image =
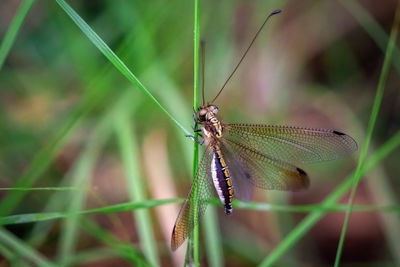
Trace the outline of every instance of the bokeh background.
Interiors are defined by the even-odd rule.
[[[58,266],[128,266],[147,265],[178,266],[183,264],[186,246],[173,253],[169,249],[170,235],[181,204],[153,200],[185,198],[191,183],[193,143],[153,102],[126,79],[96,48],[54,0],[34,1],[0,72],[0,212],[2,223],[11,221],[0,230],[0,266],[33,266],[48,263]],[[208,101],[213,98],[246,48],[266,16],[275,9],[282,9],[283,13],[271,19],[239,69],[217,101],[223,121],[331,128],[346,132],[363,145],[396,7],[395,0],[325,1],[222,1],[200,0],[200,36],[206,43],[205,90]],[[181,0],[126,1],[75,1],[68,1],[76,11],[110,47],[169,112],[187,129],[192,127],[193,87],[193,1]],[[356,212],[352,214],[342,256],[342,266],[400,266],[400,220],[398,212],[400,150],[396,149],[373,168],[360,183],[355,200],[355,204],[384,207],[392,204],[396,209],[389,212],[382,207],[373,212]],[[222,208],[213,206],[208,211],[200,229],[200,263],[205,266],[253,266],[259,264],[308,213],[244,209],[235,209],[233,216],[226,217]],[[345,212],[329,212],[278,260],[278,266],[330,266],[334,261]],[[255,191],[254,201],[276,205],[299,205],[318,204],[356,169],[358,152],[347,158],[333,162],[302,166],[311,176],[310,190],[296,193]],[[400,130],[400,95],[399,86],[400,56],[396,47],[371,145],[369,156]],[[0,4],[0,35],[2,40],[21,2],[16,0],[2,0]],[[97,214],[76,215],[78,211],[99,208]],[[126,207],[125,211],[113,212],[116,203]],[[135,209],[130,203],[144,203],[141,209]],[[32,214],[14,219],[12,215]],[[348,194],[340,201],[347,204]],[[48,220],[52,215],[64,218]]]

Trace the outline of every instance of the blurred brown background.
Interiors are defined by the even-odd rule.
[[[74,190],[0,191],[0,211],[2,216],[28,213],[71,212],[129,202],[186,197],[191,182],[192,142],[155,104],[121,75],[77,27],[55,1],[35,1],[0,72],[0,184],[2,188],[17,187],[73,187]],[[211,100],[224,82],[266,16],[274,9],[282,9],[283,13],[271,19],[238,71],[217,101],[223,121],[330,128],[348,133],[362,146],[396,9],[396,1],[211,1],[200,1],[200,35],[206,42],[206,99]],[[193,78],[193,2],[181,0],[163,1],[98,1],[68,1],[76,11],[111,48],[167,110],[188,130],[192,126]],[[166,204],[157,207],[125,212],[104,213],[33,223],[9,225],[2,229],[54,263],[75,266],[129,266],[151,257],[142,244],[149,242],[156,248],[157,265],[170,266],[183,264],[185,245],[174,254],[169,250],[170,234],[181,204]],[[220,257],[217,263],[227,266],[253,266],[259,264],[307,214],[236,209],[232,216],[226,218],[221,207],[209,209],[218,220],[214,226],[218,234]],[[397,266],[400,262],[399,213],[378,211],[352,213],[344,247],[341,266]],[[279,262],[277,266],[329,266],[333,264],[344,218],[344,212],[332,212],[324,216]],[[353,156],[339,161],[303,166],[311,177],[311,186],[308,191],[296,193],[255,191],[254,201],[286,205],[318,204],[356,168],[359,150]],[[399,150],[397,149],[369,172],[359,185],[355,203],[366,205],[398,205],[399,185]],[[400,102],[398,76],[400,69],[400,55],[396,47],[371,145],[369,156],[400,129]],[[17,253],[14,255],[7,242],[0,240],[1,266],[28,266],[36,264]],[[3,38],[21,1],[3,0],[0,4],[0,34]],[[206,228],[201,228],[201,263],[206,266],[215,264],[207,249]],[[347,194],[340,203],[347,203]]]

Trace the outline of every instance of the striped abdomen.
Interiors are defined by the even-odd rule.
[[[211,175],[213,179],[213,182],[219,197],[221,201],[225,208],[225,213],[228,214],[232,213],[232,201],[234,192],[233,191],[230,173],[227,166],[222,154],[218,147],[214,151],[213,158],[211,164]]]

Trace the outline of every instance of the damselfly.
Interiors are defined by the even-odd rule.
[[[195,123],[194,130],[200,133],[202,140],[194,140],[207,146],[198,167],[191,190],[180,211],[173,229],[171,243],[171,247],[174,251],[183,243],[205,211],[209,200],[216,192],[225,209],[226,214],[232,214],[232,201],[234,197],[244,201],[248,201],[252,198],[253,186],[270,190],[284,190],[295,191],[307,188],[309,184],[309,179],[305,171],[295,165],[299,163],[310,163],[337,159],[349,154],[357,149],[357,144],[351,137],[339,131],[326,129],[316,129],[297,127],[244,124],[224,124],[217,118],[218,108],[215,104],[205,104],[204,97],[204,80],[203,83],[203,105],[196,110],[194,116]],[[237,69],[265,24],[271,16],[281,12],[277,9],[268,16],[258,31],[237,65],[214,99],[210,103],[214,102]],[[203,52],[203,65],[204,69],[204,50]],[[197,125],[202,126],[197,130]]]

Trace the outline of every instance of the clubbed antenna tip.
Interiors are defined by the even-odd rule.
[[[273,15],[278,14],[282,12],[280,9],[278,9],[274,11],[270,14]]]

